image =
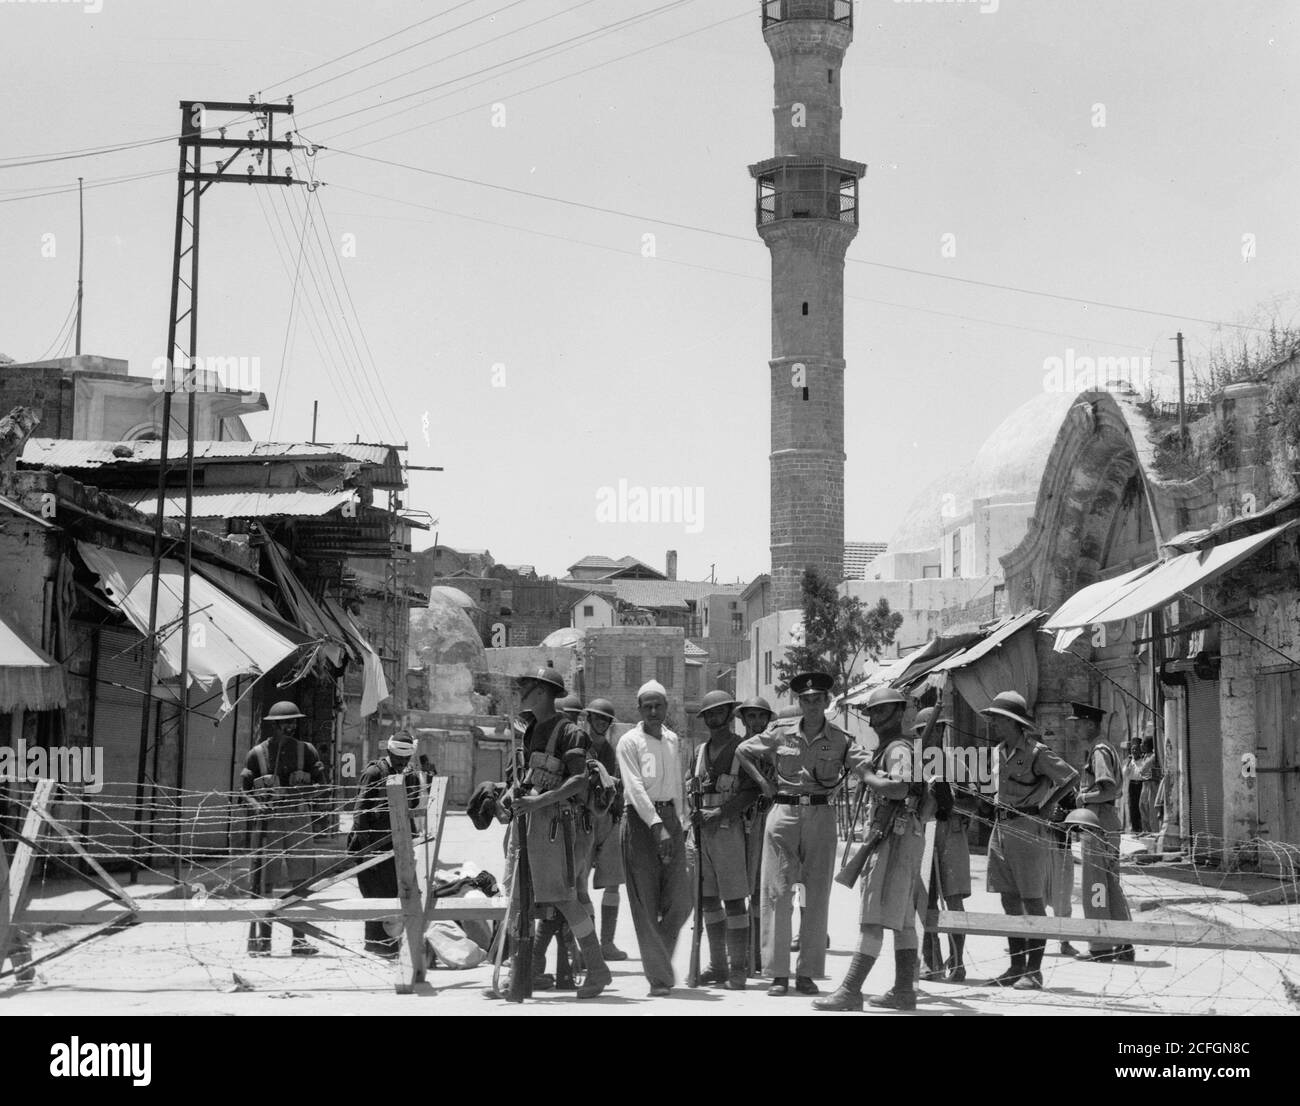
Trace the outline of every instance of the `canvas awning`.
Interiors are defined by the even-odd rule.
[[[958,693],[972,709],[978,711],[987,707],[998,693],[1009,690],[1019,691],[1031,703],[1037,699],[1037,664],[1032,631],[1043,612],[1036,610],[1029,610],[1005,618],[992,626],[980,640],[934,665],[928,677],[929,682],[943,681],[951,677]]]
[[[390,694],[380,657],[343,606],[334,599],[326,598],[324,604],[327,611],[349,637],[352,645],[362,658],[363,672],[363,688],[359,713],[363,719],[376,712],[380,703],[389,698]]]
[[[879,668],[864,680],[850,688],[848,692],[832,704],[832,709],[839,709],[844,706],[859,707],[876,687],[888,685],[904,689],[922,678],[938,664],[970,642],[979,638],[980,634],[962,634],[949,637],[936,637],[907,655]]]
[[[321,607],[294,573],[277,543],[268,539],[262,548],[272,576],[280,589],[282,599],[292,615],[293,621],[319,643],[321,656],[336,669],[342,667],[346,659],[347,629]],[[363,655],[356,653],[357,660]]]
[[[219,691],[221,696],[220,718],[234,708],[228,690],[238,676],[262,676],[295,652],[298,646],[210,581],[195,572],[190,579],[188,674],[191,683],[208,692]],[[149,612],[153,562],[150,558],[78,541],[78,551],[88,567],[100,577],[100,588],[141,634],[149,633]],[[157,679],[175,679],[181,671],[181,616],[184,580],[182,563],[164,558],[160,563],[156,624],[158,631],[155,673]]]
[[[1065,632],[1058,635],[1057,650],[1066,647],[1083,628],[1098,624],[1120,622],[1172,604],[1183,592],[1206,584],[1254,554],[1298,522],[1292,521],[1245,538],[1200,549],[1146,565],[1118,577],[1088,586],[1069,598],[1046,622],[1045,629]]]
[[[32,643],[2,615],[0,615],[0,712],[11,713],[18,710],[39,711],[56,709],[67,704],[63,667]]]

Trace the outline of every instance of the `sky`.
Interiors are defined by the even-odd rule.
[[[311,0],[88,0],[78,3],[0,3],[7,109],[0,117],[0,352],[23,361],[70,351],[69,313],[77,281],[77,176],[86,182],[84,353],[126,358],[144,376],[165,345],[175,205],[179,100],[295,99],[295,128],[316,156],[298,155],[296,175],[318,188],[215,185],[202,198],[199,354],[247,358],[273,409],[245,420],[254,438],[306,441],[318,400],[318,440],[404,441],[413,470],[407,503],[437,521],[416,547],[438,540],[558,575],[584,554],[633,555],[657,566],[675,548],[682,578],[745,581],[768,568],[769,262],[754,229],[750,164],[772,155],[772,67],[753,0]],[[1296,147],[1299,8],[1287,0],[995,0],[937,3],[860,0],[843,74],[842,156],[865,162],[860,227],[846,263],[846,538],[886,541],[920,490],[967,461],[1008,413],[1050,386],[1052,358],[1132,357],[1135,376],[1173,379],[1174,332],[1182,330],[1193,374],[1216,348],[1258,339],[1260,325],[1300,323],[1300,161]],[[664,488],[668,518],[638,521],[638,499]],[[67,153],[145,142],[91,157]]]

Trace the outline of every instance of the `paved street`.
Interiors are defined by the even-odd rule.
[[[670,998],[650,1000],[636,958],[614,966],[614,986],[597,1000],[579,1003],[570,995],[542,994],[518,1007],[483,997],[491,966],[462,971],[439,969],[430,973],[430,986],[414,996],[395,995],[388,967],[330,947],[312,961],[289,958],[287,932],[277,932],[276,956],[255,960],[243,955],[245,933],[242,925],[145,925],[90,944],[41,968],[39,985],[11,990],[0,987],[0,1014],[200,1014],[389,1015],[672,1014],[813,1015],[807,997],[769,998],[757,980],[746,993],[678,988]],[[1296,1013],[1282,991],[1281,972],[1300,985],[1300,963],[1284,956],[1178,948],[1139,948],[1137,965],[1093,965],[1057,955],[1054,941],[1043,964],[1046,990],[1036,994],[981,987],[975,982],[1003,970],[1005,943],[993,937],[972,937],[966,946],[971,979],[961,985],[925,983],[918,1015],[1106,1015],[1179,1014],[1231,1016]],[[1204,918],[1261,929],[1296,924],[1296,906],[1234,906],[1231,893],[1218,893],[1218,903],[1187,903],[1199,889],[1126,866],[1125,883],[1131,899],[1178,898],[1180,903],[1135,917],[1172,922]],[[449,814],[442,860],[469,862],[501,875],[500,832],[475,832],[463,813]],[[824,989],[832,988],[847,964],[856,932],[856,895],[836,885],[831,907],[831,949]],[[887,940],[884,959],[868,979],[866,993],[880,993],[892,983],[892,954]],[[637,944],[625,904],[616,942],[635,957]],[[997,900],[979,890],[968,903],[971,910],[996,912]],[[684,931],[676,956],[679,978],[685,974],[690,929]],[[360,924],[334,927],[341,937],[360,944]],[[983,887],[984,857],[974,857],[975,887]],[[36,944],[36,954],[67,938],[57,935]],[[94,892],[71,893],[66,901],[92,901]]]

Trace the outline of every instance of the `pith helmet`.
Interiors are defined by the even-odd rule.
[[[305,719],[305,715],[301,713],[296,704],[291,701],[286,700],[275,703],[263,719],[268,722],[276,722],[300,719]]]
[[[719,689],[708,692],[703,699],[698,714],[702,715],[711,710],[721,707],[735,707],[738,703],[729,693],[724,690]]]
[[[1029,731],[1038,732],[1038,728],[1034,722],[1025,699],[1020,693],[1013,691],[1000,692],[987,707],[979,712],[984,715],[997,714],[1010,718]]]
[[[556,701],[555,706],[556,710],[562,713],[577,715],[583,710],[581,700],[576,694],[570,693]]]
[[[613,722],[616,718],[613,704],[608,699],[602,698],[598,698],[591,701],[588,705],[586,709],[588,716],[595,715],[606,718]]]
[[[935,712],[935,708],[930,707],[919,710],[914,721],[913,728],[916,733],[923,732],[933,716]],[[946,725],[951,724],[951,719],[947,718],[940,718],[935,721],[935,726]]]

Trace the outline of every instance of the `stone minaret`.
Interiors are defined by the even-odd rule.
[[[749,168],[757,184],[756,222],[772,258],[771,455],[771,571],[776,610],[801,607],[800,577],[810,564],[835,584],[842,578],[844,547],[843,269],[846,251],[858,228],[858,183],[867,166],[840,158],[841,65],[852,38],[852,0],[768,0],[762,8],[763,30],[775,67],[775,156]]]

